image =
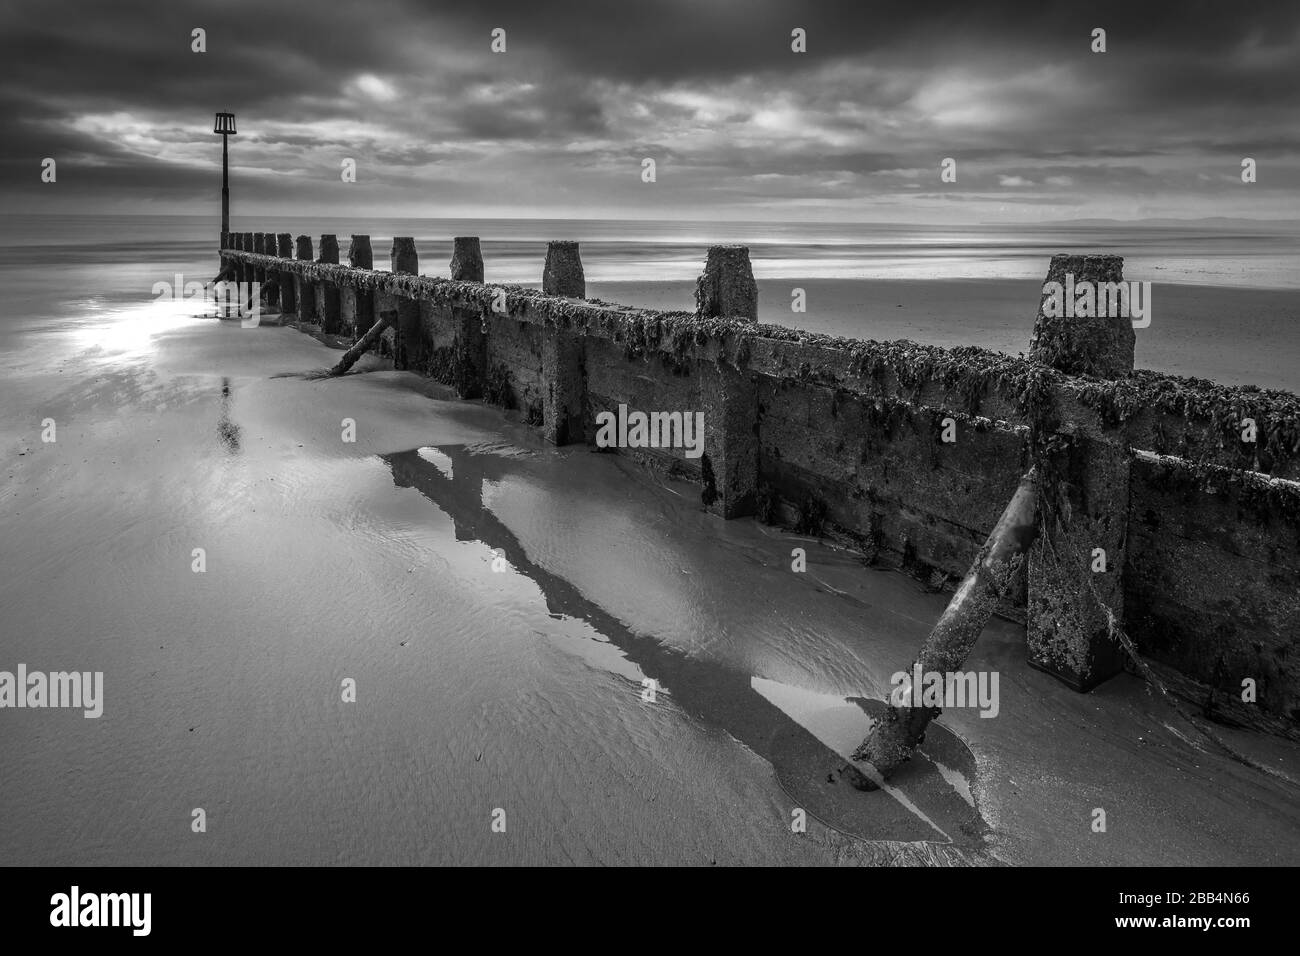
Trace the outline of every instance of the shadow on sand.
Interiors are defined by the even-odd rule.
[[[438,446],[435,450],[451,460],[450,476],[414,450],[381,457],[391,469],[396,486],[416,489],[453,520],[457,540],[478,541],[503,554],[515,572],[526,576],[542,591],[550,615],[580,619],[609,640],[649,678],[655,679],[685,713],[725,731],[771,764],[791,803],[833,828],[863,840],[938,843],[979,849],[988,830],[970,794],[969,782],[974,776],[975,760],[962,741],[941,725],[931,725],[923,750],[880,791],[852,765],[772,700],[801,694],[795,687],[779,695],[755,689],[772,683],[706,659],[689,656],[627,626],[558,575],[532,562],[517,537],[482,503],[483,484],[530,470],[529,458],[479,452],[464,446]],[[884,710],[884,702],[853,699],[832,702],[862,709],[867,727]]]

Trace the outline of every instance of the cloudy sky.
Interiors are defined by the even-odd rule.
[[[202,213],[219,208],[220,139],[211,133],[215,110],[236,112],[240,134],[232,139],[232,214],[471,216],[702,218],[975,223],[1097,217],[1300,217],[1300,2],[1116,2],[944,3],[931,0],[618,0],[221,2],[44,1],[0,6],[1,203],[10,211]],[[1241,183],[1242,157],[1258,161],[1258,183]],[[39,181],[44,157],[57,159],[57,183]],[[940,182],[942,159],[957,160],[957,183]],[[1096,27],[1106,28],[1107,53],[1089,50]],[[192,53],[191,30],[206,29],[206,53]],[[790,50],[794,28],[806,30],[807,53]],[[506,52],[491,52],[493,29],[505,29]],[[343,160],[356,160],[357,182],[340,179]],[[645,158],[655,159],[657,182],[641,182]]]

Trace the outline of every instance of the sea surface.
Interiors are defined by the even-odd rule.
[[[454,235],[480,236],[488,282],[537,282],[548,240],[578,240],[589,282],[633,282],[695,279],[709,244],[741,243],[749,246],[757,279],[1040,279],[1046,272],[1046,262],[1054,252],[1103,252],[1126,257],[1126,279],[1266,289],[1300,289],[1300,234],[1294,223],[1261,223],[1246,229],[1191,223],[1184,225],[988,225],[961,227],[874,224],[665,222],[600,220],[263,218],[232,216],[232,229],[310,235],[315,246],[321,234],[337,234],[343,256],[351,233],[371,235],[377,267],[382,269],[392,236],[413,236],[418,242],[423,273],[444,275]],[[80,262],[120,263],[196,257],[214,248],[220,223],[205,217],[9,216],[0,222],[0,241],[12,263],[41,263],[57,256]]]
[[[1300,809],[1267,778],[1197,747],[1164,706],[1127,675],[1080,696],[1025,666],[1022,629],[993,621],[970,664],[1002,673],[999,719],[946,713],[910,773],[876,794],[853,788],[844,757],[866,735],[893,673],[907,666],[947,601],[904,576],[865,567],[854,555],[745,519],[725,523],[701,511],[697,486],[658,479],[614,456],[544,445],[537,431],[370,357],[342,380],[307,380],[302,373],[331,364],[339,354],[289,327],[244,328],[205,316],[202,304],[158,294],[154,284],[211,277],[217,268],[211,222],[145,218],[3,221],[0,358],[0,669],[103,671],[105,712],[0,708],[0,864],[529,863],[1300,863]],[[815,244],[796,229],[727,228],[576,223],[360,223],[281,220],[245,228],[347,232],[415,234],[427,271],[439,272],[453,234],[481,234],[490,281],[536,280],[548,238],[581,238],[593,295],[677,302],[711,241],[750,240],[765,299],[780,304],[783,285],[806,281],[814,307],[796,320],[825,329],[900,330],[997,346],[1026,340],[1047,252],[1079,248],[1068,236],[1016,241],[1004,251],[926,238],[825,229]],[[1197,346],[1180,352],[1197,371],[1294,381],[1294,334],[1235,361],[1229,349]],[[1260,328],[1284,329],[1292,290],[1173,284],[1193,302],[1254,303]],[[885,260],[905,263],[907,241],[931,264],[963,263],[978,276],[934,281],[885,271]],[[1085,823],[1101,794],[1124,825],[1123,839],[1098,840]],[[1191,259],[1129,239],[1151,262],[1189,270]],[[1294,754],[1237,744],[1295,774]],[[807,550],[807,571],[792,571],[793,548]]]

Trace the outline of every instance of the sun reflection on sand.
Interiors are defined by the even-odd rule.
[[[81,350],[109,355],[143,356],[155,352],[155,340],[157,336],[203,322],[216,320],[214,305],[210,299],[161,297],[130,308],[98,315],[92,324],[80,325],[70,332],[71,340]]]

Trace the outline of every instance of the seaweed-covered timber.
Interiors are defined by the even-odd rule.
[[[982,630],[1023,569],[1023,560],[1037,532],[1038,478],[1033,467],[1022,480],[998,522],[919,653],[915,666],[923,673],[953,674],[962,671],[966,660]],[[855,752],[852,758],[868,762],[885,779],[910,758],[914,749],[923,738],[927,726],[942,710],[936,706],[911,706],[894,703]]]
[[[483,282],[481,250],[473,237],[457,238],[448,279],[313,261],[309,237],[298,237],[297,259],[252,252],[252,234],[228,233],[220,257],[240,275],[275,271],[302,324],[322,324],[316,289],[348,290],[343,301],[373,301],[376,326],[404,315],[401,339],[394,338],[395,364],[514,411],[556,444],[594,441],[596,415],[619,407],[704,411],[705,455],[694,461],[672,448],[624,450],[651,466],[699,483],[704,506],[724,517],[749,515],[818,533],[859,550],[877,565],[902,568],[935,585],[962,579],[1031,465],[1040,474],[1039,530],[1022,579],[1013,583],[998,612],[1026,622],[1029,660],[1077,689],[1087,690],[1119,669],[1114,631],[1121,627],[1147,660],[1181,672],[1180,685],[1219,720],[1252,724],[1261,716],[1292,727],[1300,719],[1300,398],[1289,392],[1220,384],[1132,368],[1132,335],[1117,325],[1072,326],[1038,317],[1029,360],[983,350],[849,339],[757,323],[748,253],[742,246],[711,250],[693,312],[657,312],[583,298],[571,284],[562,293]],[[365,347],[386,340],[358,310],[346,307],[337,321],[342,335]],[[576,275],[577,245],[550,249],[552,281]],[[1101,255],[1076,262],[1105,281],[1122,278],[1122,260]],[[1071,266],[1072,257],[1055,257],[1048,271]]]

